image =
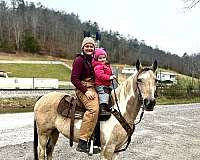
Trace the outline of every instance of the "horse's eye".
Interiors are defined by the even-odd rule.
[[[140,79],[136,80],[139,82],[142,82],[142,80]]]

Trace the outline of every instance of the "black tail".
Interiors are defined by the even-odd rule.
[[[34,118],[34,160],[38,160],[38,149],[37,151],[38,145],[38,135],[37,130],[36,121]]]

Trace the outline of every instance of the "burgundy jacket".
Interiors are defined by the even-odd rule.
[[[94,68],[95,76],[95,85],[98,86],[102,85],[105,86],[109,86],[111,85],[110,76],[112,75],[112,71],[110,67],[110,64],[109,63],[105,63],[105,64],[101,62],[94,60],[93,59],[92,64]]]
[[[78,55],[77,56],[74,61],[72,66],[71,81],[74,86],[79,90],[84,93],[88,90],[87,89],[81,82],[82,81],[86,78],[93,78],[94,76],[94,74],[92,64],[92,56],[85,55],[82,53]]]

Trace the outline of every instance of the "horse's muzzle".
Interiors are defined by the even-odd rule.
[[[156,103],[155,99],[150,98],[152,99],[146,98],[144,100],[144,109],[147,111],[153,111],[154,107]]]

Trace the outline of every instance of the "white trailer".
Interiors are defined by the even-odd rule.
[[[58,79],[44,78],[13,78],[15,77],[10,78],[6,78],[0,77],[0,89],[58,89],[59,83]]]

